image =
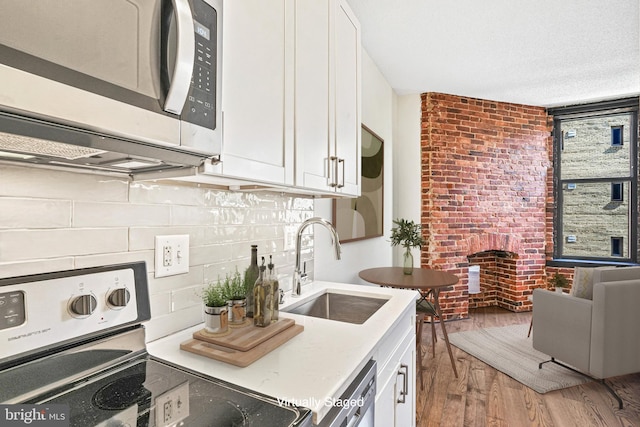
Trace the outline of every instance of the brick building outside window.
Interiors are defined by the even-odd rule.
[[[623,100],[548,110],[554,121],[554,192],[556,203],[554,217],[554,260],[578,260],[602,262],[637,262],[638,194],[638,178],[637,174],[638,156],[638,97]]]

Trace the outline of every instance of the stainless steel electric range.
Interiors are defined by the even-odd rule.
[[[31,405],[61,405],[68,410],[68,426],[135,426],[139,427],[190,426],[311,426],[311,412],[304,408],[278,405],[276,399],[154,359],[146,351],[143,322],[151,318],[145,262],[106,266],[0,279],[0,401],[5,407]]]

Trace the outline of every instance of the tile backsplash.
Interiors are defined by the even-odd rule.
[[[257,244],[259,257],[272,255],[285,290],[291,289],[291,275],[295,258],[295,235],[301,223],[313,215],[314,200],[273,192],[232,192],[203,186],[161,182],[133,182],[117,177],[11,165],[0,165],[0,277],[5,277],[142,260],[147,262],[152,313],[152,319],[147,325],[148,340],[154,339],[199,323],[202,319],[202,306],[199,293],[203,285],[238,269],[241,273],[249,265],[250,245]],[[155,235],[189,234],[190,238],[190,273],[154,279],[154,251]],[[313,260],[313,235],[305,233],[303,244],[303,260]]]

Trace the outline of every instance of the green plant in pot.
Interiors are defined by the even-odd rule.
[[[245,281],[242,275],[236,270],[232,276],[226,275],[225,279],[222,284],[223,292],[230,306],[230,323],[236,325],[244,323],[246,319],[246,314],[247,298],[246,300],[247,289]]]
[[[552,286],[555,287],[556,292],[561,293],[562,293],[564,288],[568,287],[569,283],[567,277],[557,272],[556,272],[549,281]]]
[[[229,300],[241,299],[246,298],[246,289],[244,281],[240,273],[237,270],[230,276],[227,274],[221,284],[224,296]]]
[[[413,256],[411,252],[411,248],[417,247],[421,249],[426,243],[421,233],[422,229],[421,225],[417,224],[413,221],[406,220],[401,218],[393,220],[394,227],[391,230],[391,242],[392,246],[402,245],[406,249],[403,258],[403,272],[408,275],[413,273]]]
[[[227,300],[223,291],[223,287],[219,282],[211,283],[203,290],[202,298],[205,306],[205,330],[210,333],[225,333],[228,329],[228,310]]]

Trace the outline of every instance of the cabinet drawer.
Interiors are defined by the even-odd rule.
[[[383,366],[378,365],[378,371],[377,382],[378,391],[383,390],[389,382],[395,382],[398,371],[398,367],[400,366],[400,361],[409,347],[416,345],[416,338],[415,333],[411,332],[406,334],[396,347],[394,352]],[[412,371],[416,368],[414,367],[410,367]]]
[[[378,390],[382,390],[389,381],[395,381],[395,379],[400,361],[406,350],[410,346],[415,346],[415,326],[409,330],[405,330],[404,334],[400,335],[394,335],[395,340],[389,344],[395,344],[390,355],[385,359],[380,358],[378,361],[378,373],[377,378]]]
[[[380,342],[373,357],[376,361],[378,365],[378,371],[386,364],[393,353],[403,341],[408,333],[415,336],[415,307],[410,307],[400,316],[400,320]]]

